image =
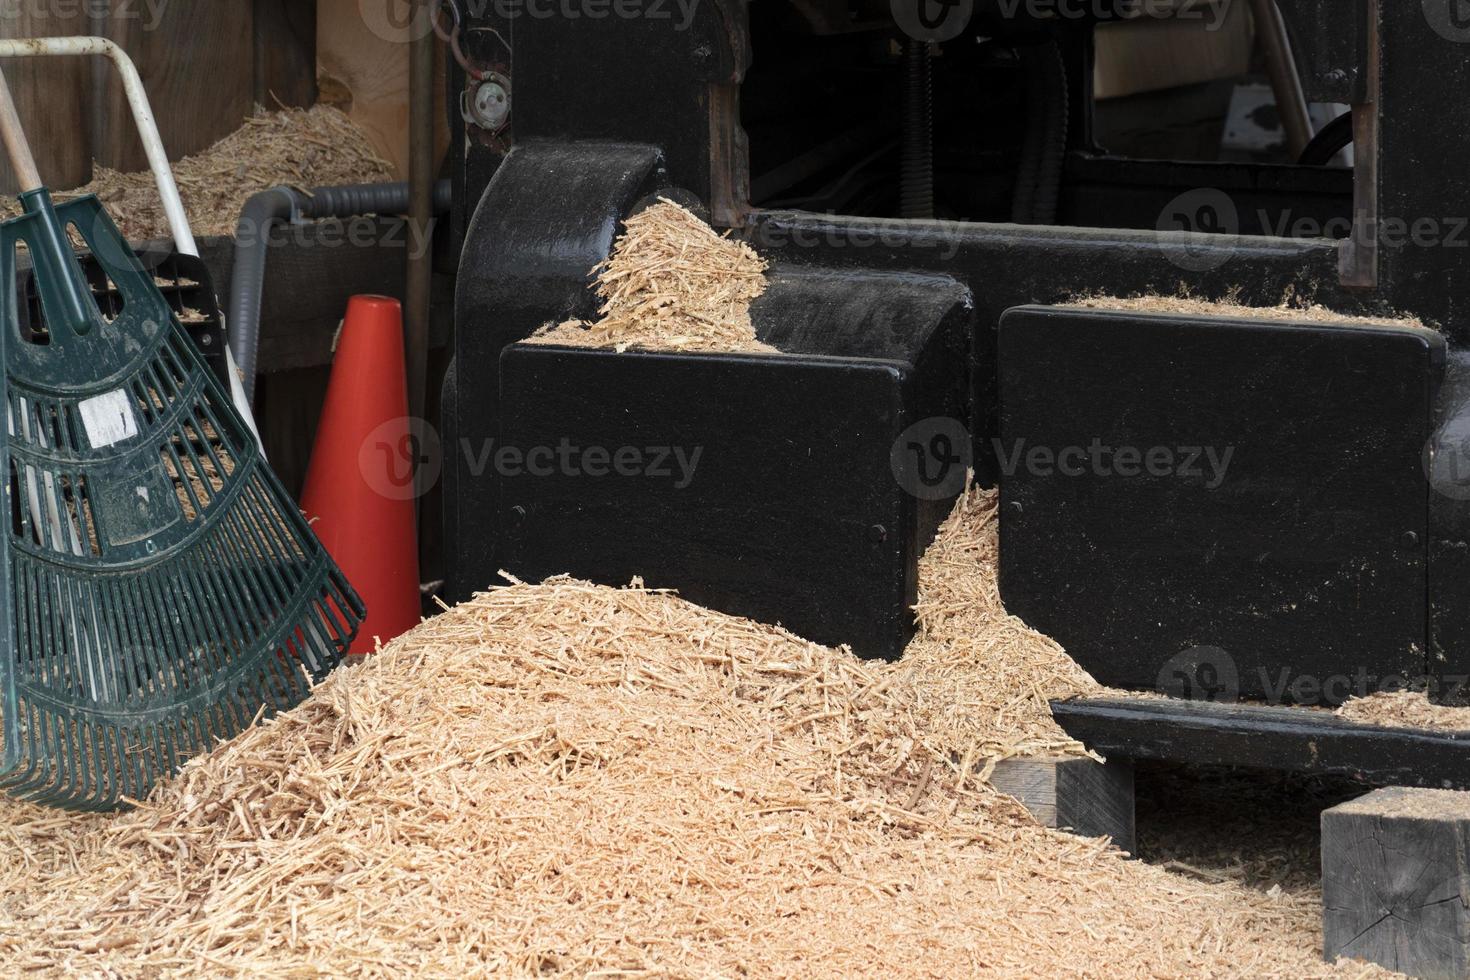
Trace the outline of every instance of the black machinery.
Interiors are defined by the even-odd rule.
[[[1354,773],[1387,782],[1470,787],[1470,739],[1352,725],[1323,710],[1355,695],[1420,685],[1441,703],[1470,703],[1470,321],[1470,181],[1462,178],[1461,94],[1470,89],[1470,34],[1453,1],[1277,0],[1306,100],[1352,107],[1293,164],[1127,159],[1110,155],[1093,133],[1094,32],[1139,4],[929,0],[573,4],[570,10],[459,1],[455,233],[461,245],[453,364],[445,387],[446,533],[454,598],[491,583],[502,567],[524,576],[568,572],[619,585],[636,573],[693,599],[873,656],[896,656],[911,633],[916,560],[972,467],[1002,491],[1002,589],[1010,609],[1058,639],[1103,682],[1173,697],[1057,703],[1056,718],[1076,736],[1110,754]],[[771,288],[752,309],[759,335],[787,356],[626,354],[517,344],[546,322],[595,313],[588,271],[605,257],[624,217],[661,194],[696,203],[716,226],[735,230],[771,261]],[[1342,314],[1343,320],[1075,308],[1077,295],[1175,295],[1183,288],[1199,298],[1267,308],[1295,293]],[[602,466],[507,469],[494,463],[494,446],[598,448]],[[620,449],[700,462],[619,479],[613,465]],[[1184,0],[1169,7],[1215,13],[1233,0]],[[1354,167],[1319,163],[1351,138]],[[1406,314],[1424,325],[1346,318]]]

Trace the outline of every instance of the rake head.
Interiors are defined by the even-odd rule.
[[[311,531],[152,280],[94,196],[54,207],[45,189],[21,195],[28,213],[0,226],[0,284],[14,284],[18,250],[30,254],[45,324],[24,326],[13,287],[0,288],[0,342],[4,353],[9,512],[8,585],[10,617],[0,634],[0,787],[19,798],[74,809],[108,809],[147,795],[155,783],[193,755],[237,734],[261,715],[295,706],[342,659],[363,617],[362,605]],[[84,239],[123,301],[117,316],[106,319],[98,309],[66,237]]]

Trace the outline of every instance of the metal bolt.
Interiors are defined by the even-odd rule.
[[[887,538],[887,531],[885,527],[881,525],[875,525],[869,528],[870,539],[875,543],[883,543]]]
[[[472,104],[473,120],[476,125],[493,133],[498,132],[505,128],[509,121],[511,110],[511,97],[509,80],[503,76],[493,73],[476,89]]]
[[[1413,531],[1408,531],[1403,534],[1401,539],[1403,547],[1408,548],[1412,548],[1417,546],[1419,542],[1419,537],[1417,533]]]

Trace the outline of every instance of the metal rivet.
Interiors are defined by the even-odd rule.
[[[1408,548],[1416,547],[1419,543],[1419,537],[1417,533],[1412,531],[1408,531],[1403,534],[1401,540],[1403,547]]]
[[[869,537],[875,543],[881,543],[887,540],[887,531],[885,527],[881,525],[874,525],[869,530]]]

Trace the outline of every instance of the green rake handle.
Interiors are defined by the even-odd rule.
[[[48,320],[83,336],[93,328],[90,293],[76,264],[71,246],[56,214],[50,193],[44,186],[4,73],[0,70],[0,139],[22,188],[19,198],[26,212],[38,218],[33,242],[28,242],[36,274],[35,279]]]

